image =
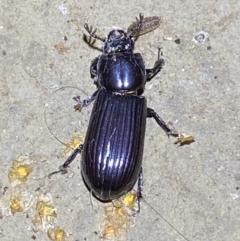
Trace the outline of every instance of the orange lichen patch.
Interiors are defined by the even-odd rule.
[[[102,236],[102,238],[108,239],[115,238],[121,239],[126,236],[127,231],[134,223],[134,218],[133,214],[135,213],[136,199],[137,201],[136,193],[132,192],[129,192],[128,194],[115,201],[115,202],[106,206],[105,210],[105,214],[102,222],[101,223],[100,229]]]
[[[133,215],[135,213],[137,208],[136,204],[137,198],[137,193],[133,191],[132,191],[124,195],[118,199],[114,200],[113,199],[113,204],[117,209],[118,207],[120,212],[122,209],[125,214],[127,212],[130,216],[132,211]]]
[[[137,194],[134,192],[129,192],[123,199],[123,204],[127,207],[132,208],[130,209],[134,209],[134,207],[136,203],[137,198]]]
[[[66,143],[66,147],[64,151],[64,154],[67,155],[73,151],[75,149],[81,144],[83,144],[84,138],[83,136],[77,133],[73,134],[71,141],[68,143]]]
[[[35,207],[36,213],[32,221],[34,228],[34,230],[38,230],[43,229],[45,230],[51,227],[52,227],[53,224],[57,216],[56,210],[53,205],[52,202],[51,195],[49,194],[45,195],[42,195],[38,200],[36,204],[36,209]]]
[[[34,197],[32,193],[27,190],[20,190],[22,189],[18,187],[16,188],[12,190],[9,190],[9,192],[0,198],[0,213],[4,216],[8,216],[13,215],[18,212],[22,212],[27,210],[32,207],[32,206],[34,202]],[[15,189],[16,189],[18,190],[16,191]]]
[[[53,46],[57,49],[59,53],[63,53],[67,52],[67,51],[69,48],[65,46],[66,45],[62,42],[60,42],[56,44]]]
[[[11,212],[13,215],[18,212],[22,212],[23,211],[23,207],[21,201],[22,203],[21,197],[20,195],[16,195],[10,198],[10,206]]]
[[[67,239],[67,234],[64,230],[59,228],[60,227],[55,227],[53,228],[49,228],[47,232],[49,239],[53,241],[66,241]]]
[[[185,133],[179,133],[179,135],[178,139],[173,143],[176,144],[180,143],[180,146],[187,144],[190,144],[195,141],[195,137],[191,135],[189,135]]]
[[[116,236],[117,232],[117,231],[114,227],[110,225],[110,226],[105,227],[104,231],[103,229],[102,237],[103,239],[107,239],[114,238]]]
[[[113,207],[107,207],[105,210],[105,216],[102,222],[101,223],[100,229],[102,236],[103,239],[117,238],[120,239],[126,236],[127,230],[132,224],[133,223],[132,218],[132,217],[127,214],[124,210],[123,208],[118,208],[111,206]]]
[[[18,159],[13,161],[12,168],[9,172],[8,175],[9,180],[12,186],[15,186],[22,183],[26,182],[27,180],[28,175],[33,171],[33,167],[29,158],[24,156],[25,157],[19,157]]]
[[[56,214],[56,212],[53,206],[43,201],[38,201],[36,205],[36,209],[41,217],[45,217],[50,216],[54,217],[58,216]]]

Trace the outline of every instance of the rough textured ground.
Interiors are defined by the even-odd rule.
[[[144,199],[189,240],[194,241],[224,240],[233,241],[240,240],[239,224],[240,220],[240,165],[239,136],[240,70],[239,66],[240,4],[238,0],[208,1],[148,1],[143,0],[121,1],[79,1],[34,0],[18,1],[2,0],[0,8],[0,45],[1,49],[0,80],[1,102],[0,107],[1,147],[0,152],[1,200],[6,199],[13,193],[24,192],[31,196],[33,205],[27,210],[11,215],[1,205],[0,240],[5,241],[38,240],[49,240],[45,231],[34,232],[31,227],[36,199],[43,193],[50,193],[57,212],[56,223],[69,233],[69,240],[99,240],[99,221],[102,213],[93,211],[89,194],[81,179],[78,162],[74,162],[71,168],[74,175],[70,178],[59,175],[50,180],[46,177],[48,173],[55,170],[66,158],[63,153],[63,145],[51,136],[44,119],[44,110],[47,105],[47,120],[55,135],[65,142],[69,141],[76,130],[84,134],[89,118],[91,107],[80,113],[75,113],[72,108],[73,104],[72,97],[77,94],[92,93],[95,88],[89,74],[90,61],[101,53],[92,49],[82,40],[85,22],[97,27],[99,35],[105,36],[112,27],[121,27],[126,29],[140,12],[148,16],[163,16],[163,22],[158,29],[139,38],[136,48],[144,57],[147,66],[152,67],[157,57],[157,48],[161,46],[166,63],[162,72],[146,85],[145,95],[148,100],[148,106],[154,108],[164,120],[173,122],[176,128],[194,135],[196,140],[193,144],[180,147],[173,144],[174,138],[168,138],[153,120],[148,120],[146,134],[143,165],[144,171]],[[134,227],[129,230],[125,240],[185,240],[167,224],[143,201],[141,213],[137,218]],[[25,184],[12,189],[7,176],[13,161],[21,155],[27,155],[33,162],[34,170]],[[208,33],[209,39],[202,44],[196,44],[192,39],[202,30]],[[62,86],[77,86],[81,91],[70,89],[54,92]],[[101,206],[97,201],[93,200],[94,205]],[[180,45],[173,41],[180,38]],[[10,188],[3,194],[3,187]],[[61,42],[66,48],[61,48]]]

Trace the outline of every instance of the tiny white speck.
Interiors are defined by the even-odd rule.
[[[152,83],[151,83],[148,89],[150,89],[148,90],[152,89],[153,85]]]
[[[224,166],[221,165],[221,166],[216,170],[221,171],[225,170]]]
[[[165,37],[164,35],[163,40],[170,41],[174,40],[173,39],[172,37]]]
[[[235,193],[230,193],[230,195],[232,198],[234,200],[239,198],[239,195]]]
[[[66,7],[64,5],[60,5],[59,8],[60,12],[64,15],[66,15],[68,11]]]
[[[51,89],[57,89],[61,87],[61,83],[56,83],[58,84],[51,85],[50,88]]]

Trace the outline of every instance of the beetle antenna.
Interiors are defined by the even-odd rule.
[[[165,218],[152,206],[143,198],[142,199],[155,213],[160,216],[163,221],[167,223],[170,227],[178,233],[184,240],[189,241],[191,241],[179,231]]]
[[[45,105],[44,112],[44,118],[46,126],[51,135],[59,142],[63,145],[67,147],[67,148],[74,149],[68,144],[67,144],[59,138],[57,136],[54,132],[50,126],[54,126],[51,117],[52,119],[52,115],[55,111],[55,107],[54,109],[51,105],[51,101],[53,101],[54,103],[58,101],[61,96],[60,94],[58,98],[57,92],[58,93],[60,91],[64,91],[67,89],[71,89],[75,90],[75,89],[87,96],[89,95],[84,91],[77,87],[73,86],[64,86],[54,91],[51,95],[47,101]],[[52,100],[54,99],[51,100],[56,93],[56,99]],[[59,110],[59,105],[58,108]],[[50,120],[49,118],[50,116]]]
[[[105,42],[106,39],[104,38],[102,38],[95,34],[96,30],[93,30],[92,26],[88,27],[90,26],[86,23],[84,25],[85,30],[89,33],[90,36],[103,42]]]
[[[140,30],[141,29],[144,17],[144,14],[140,13],[139,16],[139,18],[138,25],[133,29],[132,30],[129,34],[129,36],[130,38],[136,35]]]

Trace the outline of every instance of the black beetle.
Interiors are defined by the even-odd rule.
[[[61,167],[59,171],[51,173],[50,175],[60,172],[64,173],[77,154],[82,152],[81,170],[84,181],[94,196],[103,201],[109,201],[118,198],[132,189],[138,179],[138,205],[142,196],[142,161],[146,123],[146,117],[153,117],[161,128],[169,135],[176,137],[179,135],[163,121],[153,109],[147,107],[147,102],[144,96],[142,96],[146,82],[151,80],[162,68],[164,62],[159,49],[157,61],[152,69],[146,69],[144,63],[143,59],[140,53],[133,53],[135,41],[134,37],[140,31],[143,19],[143,14],[140,14],[140,20],[134,29],[129,33],[119,29],[113,30],[109,33],[107,38],[102,38],[96,35],[92,28],[85,24],[84,26],[90,36],[103,42],[103,53],[92,61],[90,69],[90,73],[98,88],[87,100],[80,101],[80,97],[73,98],[78,102],[75,106],[75,110],[79,110],[95,100],[92,111],[87,133],[84,143],[77,148]]]

